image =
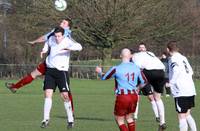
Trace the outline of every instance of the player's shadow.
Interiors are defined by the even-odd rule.
[[[82,120],[86,121],[84,120],[93,121],[113,121],[113,119],[100,118],[94,117],[79,117],[75,116],[75,119],[78,120]],[[62,116],[53,116],[55,117],[63,119],[66,119],[66,117]]]

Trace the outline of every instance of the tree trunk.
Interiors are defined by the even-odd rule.
[[[102,63],[103,61],[102,65],[105,66],[111,66],[112,64],[111,60],[112,58],[111,59],[112,52],[112,48],[106,48],[102,49],[102,54],[103,58],[102,56],[103,59]]]

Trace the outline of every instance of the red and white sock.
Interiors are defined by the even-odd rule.
[[[125,124],[123,124],[119,126],[120,130],[121,131],[128,131],[128,129]]]
[[[69,98],[71,102],[72,111],[74,112],[73,99],[71,92],[68,93],[69,97]]]
[[[128,123],[128,127],[129,131],[135,131],[135,122],[130,122],[132,123]]]

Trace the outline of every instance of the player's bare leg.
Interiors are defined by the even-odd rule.
[[[125,116],[115,116],[115,119],[120,130],[121,131],[129,131],[124,121],[125,121]]]
[[[128,113],[130,114],[126,115],[126,119],[128,126],[129,131],[135,131],[135,122],[132,117],[132,114],[134,113]]]

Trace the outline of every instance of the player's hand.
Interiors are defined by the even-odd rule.
[[[29,44],[34,45],[36,43],[33,41],[28,41]]]
[[[43,52],[40,52],[40,57],[43,58],[43,57],[45,53],[46,52],[41,51]]]
[[[170,87],[170,83],[166,82],[165,86],[168,88]]]
[[[102,68],[98,66],[97,65],[95,71],[98,73],[102,73]]]
[[[147,84],[145,82],[144,84],[140,84],[137,86],[139,90],[140,90],[146,86]]]

